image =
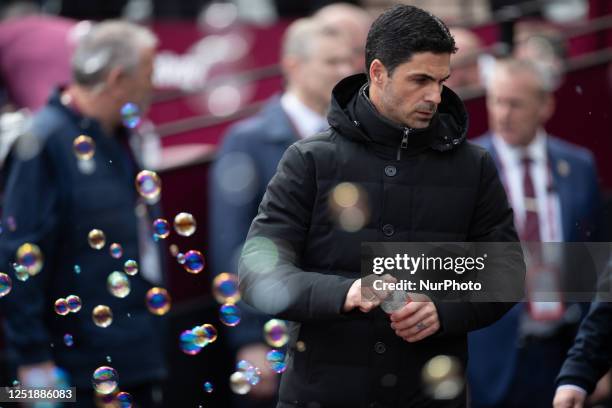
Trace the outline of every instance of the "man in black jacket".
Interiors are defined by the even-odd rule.
[[[456,46],[446,26],[437,18],[416,7],[401,5],[384,12],[371,26],[366,45],[366,74],[345,78],[335,87],[328,120],[332,129],[293,144],[285,154],[265,194],[246,241],[239,268],[243,300],[265,313],[292,321],[287,360],[288,367],[281,380],[279,407],[384,407],[465,406],[465,393],[441,402],[428,395],[421,381],[421,369],[432,357],[442,354],[453,355],[465,365],[467,359],[466,332],[494,323],[512,304],[426,301],[411,302],[388,317],[378,306],[381,299],[361,297],[359,244],[370,241],[391,242],[516,242],[511,210],[493,162],[484,150],[465,141],[468,117],[460,99],[442,83],[450,76],[450,57]],[[522,279],[524,265],[519,253],[511,256],[509,274]],[[334,215],[338,206],[354,206],[348,217]]]

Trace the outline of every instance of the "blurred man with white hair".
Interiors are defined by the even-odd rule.
[[[353,72],[351,50],[343,33],[314,19],[301,19],[294,22],[287,30],[282,44],[281,63],[286,85],[283,95],[273,97],[258,114],[234,125],[224,138],[212,169],[210,185],[211,261],[212,269],[215,274],[223,272],[237,272],[237,263],[243,243],[269,181],[274,174],[278,163],[284,152],[295,141],[308,137],[328,127],[325,115],[331,101],[331,90],[338,81]],[[273,372],[267,368],[266,354],[269,349],[264,345],[262,329],[265,317],[239,302],[243,314],[242,323],[228,333],[231,348],[237,352],[237,360],[246,359],[262,369],[262,381],[248,393],[252,399],[268,401],[275,394],[277,381]]]
[[[99,366],[110,366],[118,373],[119,389],[130,392],[136,404],[143,407],[162,407],[160,383],[166,375],[161,339],[161,319],[148,312],[144,300],[148,289],[161,284],[163,275],[159,252],[151,238],[150,219],[158,210],[157,206],[140,198],[134,189],[134,179],[141,166],[129,146],[130,130],[146,111],[151,101],[153,61],[157,40],[149,30],[127,22],[109,21],[98,24],[78,42],[72,62],[73,79],[71,84],[54,91],[47,104],[34,118],[31,132],[21,137],[13,152],[7,180],[2,224],[14,226],[0,235],[0,264],[7,266],[21,261],[15,257],[25,243],[36,245],[42,255],[41,261],[29,266],[29,278],[11,270],[14,285],[11,293],[2,299],[6,318],[5,331],[9,352],[23,386],[57,387],[56,366],[68,372],[70,385],[76,387],[77,407],[94,407],[96,397],[92,384],[92,375]],[[112,290],[110,272],[122,269],[127,259],[138,261],[140,273],[129,277],[117,272],[128,286],[128,295]],[[119,243],[121,250],[109,253],[102,249],[106,243]],[[99,305],[108,306],[98,318],[92,319],[93,309]],[[94,229],[103,231],[94,242],[88,238]],[[74,294],[81,299],[71,298],[68,316],[64,299]],[[121,115],[126,106],[130,108],[129,116]]]

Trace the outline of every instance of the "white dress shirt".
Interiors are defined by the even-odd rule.
[[[300,138],[305,138],[313,135],[329,127],[327,119],[311,109],[304,104],[293,94],[289,92],[285,92],[280,98],[280,102],[282,107],[289,117],[296,129]]]
[[[493,135],[493,144],[501,164],[500,175],[505,185],[508,196],[514,211],[516,225],[519,230],[523,229],[525,217],[524,183],[524,166],[521,160],[525,154],[531,159],[530,174],[534,186],[540,230],[540,238],[542,242],[563,242],[563,236],[561,216],[561,208],[558,194],[553,187],[552,167],[549,163],[546,146],[547,135],[543,130],[539,130],[533,141],[526,147],[510,145],[504,141],[502,137],[497,135]]]

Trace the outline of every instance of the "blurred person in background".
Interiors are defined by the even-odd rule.
[[[490,132],[475,141],[488,150],[494,159],[514,210],[516,224],[523,242],[581,242],[602,240],[602,205],[593,155],[586,149],[566,142],[547,133],[543,127],[553,114],[555,108],[554,87],[547,72],[530,60],[507,59],[497,63],[487,85],[487,104]],[[525,302],[518,304],[502,319],[488,328],[471,333],[469,337],[470,357],[468,369],[473,407],[549,407],[555,391],[554,381],[576,332],[582,311],[579,304],[531,301]],[[555,308],[540,311],[538,306],[545,304]]]
[[[258,114],[232,126],[224,137],[211,173],[210,210],[211,263],[213,273],[237,272],[237,262],[247,233],[269,181],[272,177],[279,161],[286,149],[295,142],[308,137],[328,127],[325,115],[330,104],[332,88],[339,80],[352,73],[354,56],[343,32],[323,24],[317,18],[298,19],[288,27],[283,40],[281,55],[281,65],[286,84],[285,90],[282,95],[273,97]],[[267,318],[241,302],[240,306],[243,316],[240,325],[229,330],[228,335],[231,348],[236,351],[236,361],[244,359],[263,369],[262,381],[248,393],[253,404],[259,403],[263,406],[271,406],[277,387],[276,374],[267,368],[265,357],[269,348],[264,344],[262,328]]]
[[[324,7],[317,11],[312,17],[319,19],[325,24],[343,31],[347,36],[350,43],[352,54],[352,64],[354,73],[363,72],[365,68],[365,45],[367,34],[373,20],[370,14],[360,7],[347,3],[336,3]]]
[[[162,345],[162,322],[145,308],[145,295],[149,288],[162,284],[163,274],[159,251],[152,239],[150,218],[159,211],[157,206],[140,198],[134,187],[135,177],[139,170],[139,158],[129,147],[130,129],[138,118],[136,113],[125,117],[121,112],[128,102],[134,104],[144,116],[153,95],[151,78],[157,39],[149,30],[126,22],[108,21],[98,24],[78,42],[72,62],[73,82],[54,91],[45,107],[35,115],[31,130],[19,138],[14,147],[7,177],[2,225],[11,226],[0,235],[0,264],[12,271],[13,291],[0,301],[6,320],[4,325],[9,356],[22,386],[57,386],[56,367],[60,367],[68,373],[70,385],[77,387],[77,407],[94,407],[96,397],[92,384],[92,375],[99,366],[112,366],[118,373],[118,389],[131,392],[136,407],[162,407],[160,385],[166,374]],[[124,262],[129,259],[137,261],[141,271],[133,276],[120,276],[128,284],[112,290],[109,273],[124,270]],[[29,277],[23,275],[16,253],[25,243],[30,256]],[[59,301],[75,294],[81,299],[72,303],[75,313],[66,313],[66,304]],[[110,309],[98,309],[95,320],[92,315],[96,305],[107,305]],[[109,253],[110,243],[119,243],[113,250]],[[104,235],[90,232],[95,229],[101,230]],[[81,145],[74,145],[82,134]]]
[[[462,88],[474,88],[482,86],[478,60],[479,56],[482,51],[483,45],[479,37],[468,29],[457,27],[449,29],[455,40],[458,51],[451,56],[451,76],[445,84],[455,90]]]

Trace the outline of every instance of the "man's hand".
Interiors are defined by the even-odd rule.
[[[261,373],[260,382],[256,385],[252,387],[249,396],[255,399],[268,399],[274,396],[278,387],[278,383],[277,374],[269,368],[266,357],[267,354],[271,349],[264,344],[251,344],[240,349],[237,354],[237,361],[246,360],[260,369]]]
[[[390,275],[386,274],[381,277],[374,275],[368,275],[365,279],[367,280],[364,287],[362,284],[362,279],[359,279],[353,282],[347,294],[343,308],[343,312],[348,312],[356,308],[365,313],[369,312],[380,305],[381,301],[385,299],[389,294],[390,292],[382,290],[376,290],[372,288],[374,279],[380,279],[385,282],[396,282],[396,279]]]
[[[570,388],[558,388],[555,395],[553,402],[553,408],[583,408],[586,397],[585,393],[579,390],[574,389]]]
[[[409,294],[411,301],[402,308],[396,311],[390,315],[391,322],[391,327],[399,337],[403,338],[406,342],[416,342],[434,334],[439,330],[440,326],[439,318],[437,310],[434,304],[428,296],[420,294]]]

